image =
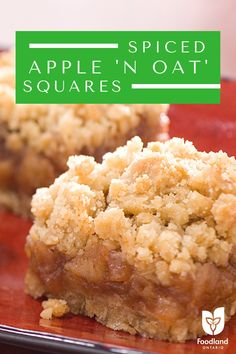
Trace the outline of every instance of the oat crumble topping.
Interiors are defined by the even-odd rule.
[[[215,265],[224,267],[228,264],[236,238],[236,163],[234,157],[229,158],[224,152],[214,153],[198,152],[191,143],[175,138],[165,143],[155,142],[144,148],[140,138],[135,137],[124,146],[119,148],[113,153],[106,154],[101,164],[95,162],[92,157],[80,156],[71,156],[68,161],[69,170],[59,177],[52,186],[38,190],[32,201],[32,211],[36,219],[30,234],[30,238],[39,239],[49,246],[53,246],[70,257],[74,257],[88,243],[92,243],[99,239],[111,249],[120,249],[127,262],[141,271],[154,270],[158,279],[163,285],[167,285],[171,274],[181,274],[194,272],[197,263],[213,262]]]

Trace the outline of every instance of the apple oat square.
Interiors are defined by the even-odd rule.
[[[94,156],[99,162],[105,152],[112,151],[119,146],[124,144],[133,136],[140,135],[145,142],[156,140],[167,140],[169,119],[165,114],[169,105],[162,105],[86,104],[67,105],[59,104],[15,104],[15,88],[14,57],[12,52],[0,53],[0,206],[11,209],[18,213],[29,214],[31,197],[37,188],[50,185],[56,177],[66,170],[66,162],[69,156],[75,154],[84,154]]]
[[[26,290],[34,297],[46,296],[51,302],[44,304],[43,318],[63,313],[62,309],[58,310],[57,300],[63,301],[63,309],[74,314],[83,314],[91,317],[111,328],[147,337],[179,342],[195,338],[203,333],[201,323],[201,311],[206,310],[212,312],[214,308],[224,306],[227,321],[236,311],[236,160],[223,152],[215,153],[198,152],[192,143],[176,138],[164,143],[154,142],[144,147],[140,138],[135,137],[124,146],[104,156],[101,163],[95,162],[94,157],[80,156],[71,156],[68,161],[68,169],[48,188],[39,189],[33,198],[32,209],[35,219],[27,240],[26,249],[29,260],[29,268],[26,278]]]

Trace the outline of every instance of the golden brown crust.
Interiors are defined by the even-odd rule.
[[[30,270],[32,277],[38,279],[47,296],[66,300],[72,312],[89,313],[79,307],[71,297],[84,298],[85,303],[92,301],[93,307],[92,313],[100,317],[95,310],[95,303],[102,294],[105,302],[111,296],[118,298],[118,302],[127,309],[127,314],[134,314],[135,320],[153,323],[149,329],[142,330],[137,324],[136,331],[147,336],[178,341],[183,341],[202,333],[199,327],[201,310],[224,305],[231,315],[235,312],[236,290],[236,261],[235,257],[236,239],[236,161],[223,153],[206,153],[198,152],[191,143],[175,138],[165,143],[155,142],[144,148],[141,140],[136,137],[114,152],[105,155],[102,163],[96,163],[92,157],[80,156],[71,156],[68,162],[69,170],[63,174],[48,188],[39,189],[33,199],[32,206],[35,221],[27,241],[27,250],[30,261]],[[103,322],[114,328],[115,324],[112,309]],[[31,281],[27,280],[28,289],[33,296],[37,296],[37,288],[29,290]],[[121,323],[119,328],[126,329],[127,322]],[[67,285],[65,292],[60,288],[62,283]]]

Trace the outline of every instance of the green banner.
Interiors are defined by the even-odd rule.
[[[16,103],[160,103],[220,103],[220,32],[216,31],[72,31],[17,31],[16,36]]]

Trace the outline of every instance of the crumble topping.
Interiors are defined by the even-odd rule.
[[[208,262],[224,268],[229,264],[236,241],[236,160],[223,152],[213,153],[198,152],[190,142],[176,138],[164,143],[157,142],[151,143],[144,149],[140,138],[135,137],[124,146],[119,148],[113,153],[107,153],[104,157],[102,163],[97,163],[92,157],[82,156],[71,156],[68,161],[68,171],[63,174],[48,188],[38,189],[32,201],[32,211],[35,217],[35,222],[30,232],[29,239],[38,240],[66,255],[70,259],[84,252],[85,246],[101,243],[109,250],[121,250],[125,261],[147,277],[154,274],[160,284],[169,285],[173,274],[184,275],[188,273],[193,275],[198,265]]]

